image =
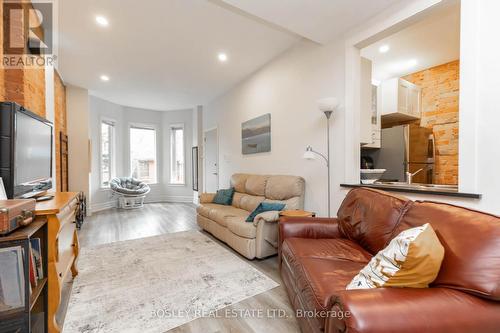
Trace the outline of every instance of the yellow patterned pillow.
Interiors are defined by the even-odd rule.
[[[399,287],[426,288],[438,275],[444,255],[444,249],[431,226],[428,223],[421,226],[403,231],[389,243],[387,247],[376,254],[364,268],[353,279],[349,284],[346,289],[365,289],[385,287]]]

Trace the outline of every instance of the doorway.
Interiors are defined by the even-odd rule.
[[[218,128],[214,128],[204,132],[204,192],[210,193],[214,193],[218,190],[219,178],[218,151]]]

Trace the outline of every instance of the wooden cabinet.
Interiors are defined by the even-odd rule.
[[[361,145],[368,144],[372,143],[372,62],[365,58],[361,58],[360,71],[360,137],[360,141]]]
[[[50,333],[57,333],[61,331],[56,321],[55,316],[60,304],[62,284],[70,271],[74,278],[78,273],[76,266],[76,262],[79,251],[78,235],[76,230],[75,217],[76,210],[78,203],[78,193],[70,192],[60,192],[54,193],[54,198],[51,200],[37,203],[35,211],[36,220],[41,219],[47,220],[48,226],[48,329]]]
[[[47,221],[43,218],[39,218],[27,226],[18,229],[11,233],[4,236],[0,237],[0,251],[4,253],[10,249],[15,253],[19,249],[18,253],[22,253],[22,270],[20,269],[22,281],[19,281],[19,286],[23,285],[23,292],[24,306],[5,310],[5,305],[0,300],[0,332],[39,333],[46,333],[48,328],[47,313],[48,304],[47,271]],[[34,239],[38,239],[39,248],[42,267],[40,271],[35,268],[39,274],[43,272],[43,275],[34,275],[37,279],[36,287],[30,284],[30,265],[32,249]],[[0,287],[8,286],[12,288],[12,281],[1,281]],[[10,293],[10,298],[12,301],[12,289],[3,291]],[[0,265],[0,271],[6,267]],[[1,261],[4,266],[6,261]]]
[[[383,124],[400,123],[404,123],[420,119],[421,115],[421,88],[405,80],[398,78],[394,78],[381,83],[380,87],[381,91],[381,115]]]
[[[371,89],[371,104],[370,127],[370,142],[361,146],[364,148],[381,148],[381,123],[380,102],[379,104],[380,96],[380,90],[378,86],[372,84]]]

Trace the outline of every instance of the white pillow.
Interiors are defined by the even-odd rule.
[[[438,275],[442,261],[444,257],[444,249],[430,224],[428,223],[418,227],[406,230],[402,232],[390,242],[388,246],[376,254],[364,268],[353,279],[347,286],[346,289],[365,289],[385,287],[399,287],[426,288]]]

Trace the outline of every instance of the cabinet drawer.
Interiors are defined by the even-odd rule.
[[[60,211],[57,215],[57,217],[60,222],[60,229],[63,229],[66,224],[71,223],[75,221],[75,216],[77,201],[78,200],[74,199]]]
[[[58,259],[56,265],[59,278],[64,278],[70,267],[74,259],[74,255],[75,251],[74,244],[75,241],[74,236],[76,229],[76,225],[73,223],[66,223],[61,229],[58,236],[57,241]]]

